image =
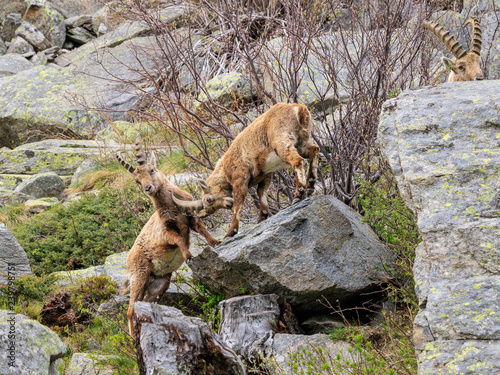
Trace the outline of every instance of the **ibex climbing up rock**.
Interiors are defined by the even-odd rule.
[[[443,56],[443,63],[451,69],[450,74],[448,78],[448,82],[484,80],[484,76],[481,67],[481,61],[480,57],[482,40],[480,24],[478,20],[474,18],[469,18],[464,26],[472,24],[472,38],[469,53],[452,37],[448,31],[445,31],[443,27],[436,23],[427,21],[423,21],[423,26],[434,33],[446,46],[455,57],[454,61]]]
[[[175,204],[173,197],[186,201],[192,200],[193,197],[170,182],[163,173],[156,168],[156,161],[153,153],[148,164],[139,134],[136,140],[136,153],[138,165],[134,167],[123,159],[120,154],[115,154],[117,158],[133,176],[136,181],[152,199],[155,211],[143,228],[133,245],[127,259],[127,278],[122,289],[125,294],[130,288],[130,302],[127,315],[130,334],[135,336],[132,319],[134,311],[134,303],[138,301],[157,302],[169,287],[172,273],[180,267],[183,262],[189,260],[192,256],[189,251],[190,241],[190,230],[192,229],[201,234],[211,247],[220,242],[212,237],[199,218],[193,215],[186,214]]]
[[[256,185],[260,203],[260,210],[259,221],[265,220],[269,214],[269,208],[265,194],[270,184],[273,172],[290,166],[295,170],[296,186],[295,199],[301,199],[313,192],[317,176],[317,170],[319,154],[319,147],[313,144],[311,140],[311,116],[306,106],[299,104],[290,104],[280,103],[275,105],[257,119],[236,137],[225,154],[218,162],[213,172],[205,182],[201,182],[203,193],[202,199],[198,201],[184,201],[173,197],[178,206],[199,211],[199,216],[203,217],[209,215],[222,208],[233,208],[233,215],[231,225],[225,237],[233,237],[238,232],[241,210],[249,187]],[[304,158],[309,158],[310,164],[307,178],[304,168]],[[234,192],[234,201],[232,197]]]

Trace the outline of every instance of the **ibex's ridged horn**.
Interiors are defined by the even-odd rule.
[[[203,203],[201,200],[191,201],[181,200],[175,197],[175,196],[172,192],[172,198],[174,202],[177,206],[183,210],[188,210],[193,209],[197,211],[203,209]]]
[[[135,145],[136,155],[137,161],[139,165],[142,165],[147,163],[147,159],[143,149],[142,140],[140,133],[138,133],[136,137]]]
[[[466,55],[467,53],[463,47],[453,38],[448,31],[445,31],[443,27],[438,24],[434,22],[424,21],[423,26],[435,34],[446,46],[455,57],[459,59]]]
[[[481,51],[482,39],[482,33],[479,20],[471,17],[467,21],[464,26],[464,27],[468,25],[470,23],[472,26],[472,35],[470,48],[469,52],[475,53],[476,54],[480,56]]]
[[[120,163],[131,173],[132,173],[135,171],[135,167],[131,165],[131,164],[124,160],[120,153],[116,153],[115,156]]]

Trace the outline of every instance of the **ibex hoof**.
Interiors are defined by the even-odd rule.
[[[310,196],[314,193],[315,189],[310,188],[308,189],[307,190],[307,196]]]

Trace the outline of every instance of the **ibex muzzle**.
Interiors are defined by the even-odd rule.
[[[478,20],[474,18],[469,18],[464,27],[470,23],[472,26],[472,38],[469,53],[450,34],[449,31],[445,31],[443,27],[434,22],[424,21],[423,26],[434,33],[446,46],[455,57],[455,60],[449,59],[445,57],[442,58],[444,64],[452,70],[448,78],[448,82],[484,80],[484,76],[481,67],[481,61],[480,57],[482,40],[480,24]]]

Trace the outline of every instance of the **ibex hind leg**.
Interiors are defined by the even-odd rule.
[[[144,300],[151,303],[158,303],[162,296],[168,289],[170,285],[172,273],[170,273],[162,277],[157,278],[151,283],[147,290]]]

